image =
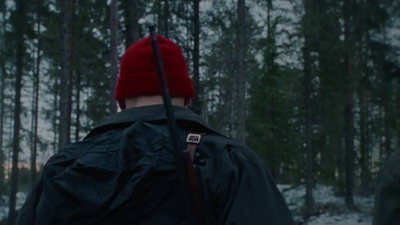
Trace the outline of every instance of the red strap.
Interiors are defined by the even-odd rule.
[[[194,168],[194,159],[196,148],[200,141],[202,135],[193,133],[189,133],[187,137],[186,144],[187,142],[187,148],[184,152],[185,159],[186,163],[185,163],[190,187],[192,196],[194,210],[196,217],[202,220],[204,219],[205,208],[204,199],[202,193],[201,186],[199,185],[199,181],[195,173]],[[201,224],[205,224],[205,221],[197,221]]]
[[[189,154],[189,158],[192,164],[193,164],[195,151],[196,151],[197,144],[195,144],[189,143],[191,144],[187,144],[187,150]]]

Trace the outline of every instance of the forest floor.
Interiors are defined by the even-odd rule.
[[[372,216],[374,201],[374,196],[363,197],[359,196],[354,196],[354,207],[350,208],[345,205],[344,197],[335,195],[332,186],[317,185],[313,192],[313,195],[316,206],[315,210],[311,217],[306,221],[303,220],[302,215],[302,211],[305,199],[305,185],[296,186],[290,185],[278,185],[278,189],[280,190],[288,204],[289,208],[293,214],[296,221],[301,221],[305,225],[372,225]]]
[[[8,203],[9,201],[9,197],[7,196],[1,196],[0,201],[0,221],[2,221],[6,219],[8,215],[9,211]],[[18,192],[16,196],[16,209],[19,210],[22,206],[26,199],[27,195],[23,192]]]
[[[302,223],[305,225],[372,225],[372,216],[374,196],[363,197],[359,196],[354,196],[354,207],[351,209],[345,206],[344,197],[335,196],[332,186],[316,185],[313,194],[316,205],[316,209],[312,216],[306,221]],[[278,185],[278,189],[280,190],[287,202],[290,209],[293,214],[296,221],[304,221],[302,218],[302,209],[304,205],[305,187],[304,185],[295,186],[291,185]],[[8,197],[3,196],[0,200],[0,221],[4,220],[8,214]],[[17,192],[17,210],[21,207],[26,198],[26,194],[22,192]]]

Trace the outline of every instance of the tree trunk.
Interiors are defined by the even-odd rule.
[[[269,109],[267,111],[266,116],[271,123],[269,130],[270,130],[270,139],[273,142],[269,144],[269,148],[264,151],[268,152],[271,159],[271,173],[275,180],[279,181],[281,177],[279,171],[279,160],[277,148],[277,130],[275,126],[276,122],[276,114],[275,107],[268,107]],[[273,76],[275,73],[275,54],[273,50],[274,46],[274,34],[275,30],[272,28],[271,23],[272,0],[267,0],[267,38],[266,55],[264,56],[266,69],[266,76]],[[275,105],[276,101],[276,96],[274,93],[270,93],[270,104],[271,106]]]
[[[360,178],[361,180],[361,189],[364,196],[368,195],[370,191],[369,182],[369,163],[368,130],[368,116],[369,112],[368,107],[369,101],[368,103],[369,89],[368,91],[369,83],[369,79],[370,75],[368,71],[368,61],[366,56],[368,55],[368,50],[361,50],[361,57],[360,57],[362,68],[362,74],[360,79],[358,91],[360,119],[359,123],[360,131],[360,157],[359,162],[361,170]],[[365,37],[365,39],[361,38],[360,42],[363,43],[364,41],[365,48],[369,47],[370,38],[369,37],[368,32],[364,26],[362,26],[362,33],[361,37]],[[365,10],[361,11],[366,14]]]
[[[75,68],[76,66],[74,61],[75,53],[75,22],[76,10],[75,3],[76,5],[76,0],[70,0],[71,4],[70,15],[70,64],[69,79],[68,106],[68,115],[69,133],[68,135],[69,143],[71,139],[72,115],[72,104],[74,76]]]
[[[353,197],[354,175],[354,160],[355,156],[354,147],[354,120],[353,109],[354,105],[353,100],[353,80],[350,59],[351,61],[351,56],[350,25],[350,10],[351,0],[345,0],[343,5],[344,23],[344,29],[345,47],[344,64],[346,80],[347,88],[346,93],[347,97],[347,101],[344,110],[345,134],[345,172],[346,176],[345,185],[346,192],[345,197],[346,204],[349,206],[353,206]]]
[[[390,103],[391,99],[390,87],[386,87],[385,93],[386,92],[389,94],[386,94],[383,108],[384,110],[384,130],[385,138],[384,147],[386,152],[385,157],[386,158],[387,158],[391,155],[392,151],[391,143],[392,141],[391,135],[391,131],[390,127],[392,122],[391,121],[391,110],[389,105]],[[388,83],[387,86],[390,86]]]
[[[271,136],[271,140],[273,140],[270,147],[270,155],[272,164],[271,169],[271,173],[274,179],[277,180],[279,179],[279,174],[278,161],[277,152],[276,141],[277,137],[276,134],[276,130],[274,126],[272,125],[270,129]],[[275,124],[275,112],[274,110],[270,110],[268,114],[272,124]]]
[[[375,167],[372,163],[371,159],[372,151],[372,143],[374,143],[373,138],[373,134],[371,134],[371,124],[372,118],[371,120],[372,114],[372,109],[373,105],[371,102],[371,94],[370,91],[366,99],[366,128],[365,132],[366,146],[366,157],[367,177],[368,183],[371,182],[371,167]]]
[[[163,10],[164,10],[163,20],[164,30],[164,34],[166,38],[169,38],[169,21],[170,13],[169,4],[169,0],[164,0],[164,6]]]
[[[73,92],[73,88],[75,68],[76,67],[75,60],[75,27],[76,7],[76,0],[70,0],[71,3],[70,16],[70,65],[69,81],[68,108],[69,115],[68,119],[69,119],[68,123],[71,128],[72,124],[72,108],[73,101],[72,103]],[[69,139],[71,139],[71,135],[69,135]]]
[[[245,40],[246,31],[245,26],[246,28],[245,19],[245,0],[237,0],[237,38],[236,42],[237,54],[237,60],[236,81],[237,91],[236,95],[237,99],[236,103],[237,121],[237,137],[239,142],[245,143],[246,139],[246,104],[245,100],[246,92],[245,64],[245,55],[246,51]]]
[[[53,140],[53,154],[57,153],[58,145],[58,136],[59,138],[58,131],[60,129],[57,129],[57,116],[55,112],[52,123],[53,123],[53,131],[54,135]],[[57,77],[54,82],[54,98],[53,105],[54,109],[58,109],[56,108],[59,107],[59,82]]]
[[[345,184],[344,186],[345,180],[345,171],[344,158],[343,137],[341,136],[333,136],[333,146],[336,151],[336,157],[337,177],[337,184],[340,193],[344,194],[345,190]]]
[[[4,99],[5,95],[4,93],[5,85],[4,86],[5,78],[5,71],[4,64],[0,65],[2,66],[0,73],[1,77],[0,78],[0,86],[0,114],[0,197],[3,193],[4,195],[5,174],[5,170],[4,166],[5,160],[5,153],[3,147],[3,141],[4,121],[4,103],[5,103]],[[3,37],[2,40],[4,40]]]
[[[16,217],[16,213],[15,209],[16,205],[16,196],[18,185],[18,174],[19,172],[18,165],[20,146],[20,133],[21,125],[20,121],[21,107],[21,91],[22,87],[23,65],[23,59],[25,50],[24,47],[24,42],[25,22],[26,22],[24,9],[23,0],[18,0],[16,3],[16,13],[15,24],[16,44],[17,42],[16,51],[16,73],[14,107],[14,119],[13,142],[13,147],[12,166],[10,196],[8,220],[8,224],[11,225],[15,223]]]
[[[139,16],[138,12],[139,8],[139,0],[125,0],[122,2],[124,5],[125,35],[125,46],[127,50],[134,42],[135,42],[139,40],[139,26],[138,22]]]
[[[163,21],[163,17],[162,14],[163,16],[162,7],[162,0],[155,0],[155,13],[157,13],[157,22],[158,34],[161,34],[165,36],[162,31],[163,27],[162,25]]]
[[[34,186],[36,182],[36,172],[37,174],[36,167],[37,148],[38,140],[38,111],[39,97],[40,71],[40,62],[41,56],[40,58],[41,44],[40,31],[41,21],[40,16],[40,12],[38,9],[37,13],[37,41],[38,39],[36,58],[36,67],[34,76],[34,100],[33,121],[33,127],[32,131],[33,135],[31,155],[31,162],[30,169],[31,167],[30,176],[30,188],[32,189]],[[40,4],[38,4],[38,8],[39,8]]]
[[[379,131],[379,162],[383,162],[384,156],[383,158],[384,153],[383,148],[384,150],[384,138],[383,138],[385,135],[384,131],[381,128]],[[384,114],[383,106],[380,106],[379,109],[380,126],[378,127],[383,127],[385,126],[384,117],[383,112]],[[383,104],[382,102],[381,104]]]
[[[62,27],[62,73],[60,83],[60,111],[59,136],[58,151],[62,149],[62,147],[69,143],[70,143],[70,134],[71,108],[70,93],[71,59],[71,21],[71,2],[62,0],[61,3]]]
[[[196,94],[194,99],[193,100],[193,105],[192,109],[195,113],[200,115],[202,106],[201,105],[200,99],[201,93],[200,80],[199,76],[200,76],[199,68],[200,62],[200,27],[199,8],[199,4],[200,0],[193,0],[194,17],[193,18],[194,30],[193,37],[194,35],[193,58],[193,79],[194,89],[196,90]]]
[[[306,147],[305,161],[306,181],[306,191],[305,202],[307,217],[312,211],[314,206],[313,193],[312,191],[313,187],[313,180],[314,174],[313,169],[312,128],[311,101],[312,85],[311,81],[312,77],[311,58],[311,41],[310,32],[311,21],[310,17],[311,11],[310,7],[312,6],[313,2],[309,0],[304,0],[305,13],[304,18],[304,43],[303,56],[304,64],[303,68],[304,76],[304,96],[305,118],[305,125],[304,135]]]
[[[346,104],[344,112],[345,128],[345,166],[345,172],[346,176],[345,185],[346,193],[345,197],[347,206],[353,206],[353,198],[354,176],[354,155],[355,157],[353,140],[354,138],[354,130],[353,125],[354,121],[353,112],[353,104],[352,100],[348,99],[348,103]],[[350,96],[347,97],[350,98]]]
[[[368,176],[367,155],[366,132],[367,127],[366,124],[366,106],[364,94],[365,94],[361,83],[360,85],[359,94],[360,120],[359,124],[360,128],[360,158],[359,162],[361,169],[361,176],[360,174],[361,182],[361,190],[365,196],[368,192]]]
[[[80,141],[80,98],[81,86],[80,81],[81,83],[81,76],[80,71],[81,70],[77,69],[76,74],[76,115],[75,128],[76,126],[75,133],[75,140],[76,142]]]
[[[4,120],[4,84],[5,80],[4,78],[4,74],[2,71],[1,75],[1,79],[0,96],[1,100],[0,104],[0,197],[3,193],[4,194],[5,174],[5,170],[4,166],[5,160],[5,154],[3,146],[3,140]]]
[[[3,138],[5,110],[4,103],[5,105],[4,97],[5,99],[5,79],[6,73],[4,56],[5,46],[5,34],[6,30],[5,29],[6,25],[5,14],[5,8],[6,7],[2,8],[2,22],[3,20],[2,29],[2,35],[0,39],[0,57],[1,61],[0,76],[0,110],[0,196],[5,193],[4,192],[5,176],[5,171],[4,164],[6,160],[5,159],[6,154],[5,154],[3,146]]]
[[[118,41],[118,0],[112,0],[111,3],[110,17],[111,33],[111,41],[110,46],[111,50],[110,53],[111,69],[110,88],[111,92],[110,97],[110,111],[111,115],[115,114],[117,111],[117,104],[114,98],[114,96],[116,89],[118,73],[118,55],[117,51]]]
[[[75,113],[76,117],[75,118],[75,140],[77,143],[80,139],[79,140],[80,124],[80,93],[81,89],[80,84],[81,80],[79,72],[78,73],[80,64],[76,62],[75,58],[79,59],[79,55],[77,58],[76,53],[80,51],[75,51],[76,47],[75,46],[77,30],[76,29],[76,0],[71,0],[71,7],[72,5],[71,14],[71,62],[70,85],[71,86],[70,93],[70,99],[72,99],[73,94],[72,91],[74,85],[75,91],[75,105],[76,103]],[[71,114],[72,112],[72,105],[73,107],[72,100],[71,101],[70,108]],[[70,122],[71,126],[72,126],[73,122]],[[80,35],[79,32],[78,35]]]

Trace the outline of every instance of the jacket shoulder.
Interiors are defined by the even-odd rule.
[[[262,160],[250,149],[245,145],[235,140],[225,136],[215,133],[207,134],[202,137],[202,141],[199,147],[202,150],[214,156],[218,159],[222,160],[224,159],[233,160],[237,163],[248,163],[259,166],[263,164]]]

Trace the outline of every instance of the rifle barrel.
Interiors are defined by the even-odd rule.
[[[187,176],[184,162],[183,153],[180,149],[184,149],[180,143],[176,121],[172,108],[171,99],[169,90],[165,74],[165,72],[161,55],[154,26],[149,27],[152,42],[153,52],[155,57],[157,68],[159,78],[162,91],[162,95],[165,109],[171,142],[173,152],[177,163],[176,168],[178,176],[180,189],[181,189],[182,197],[188,218],[192,218],[193,214],[192,210],[193,206],[192,198],[189,191]]]

